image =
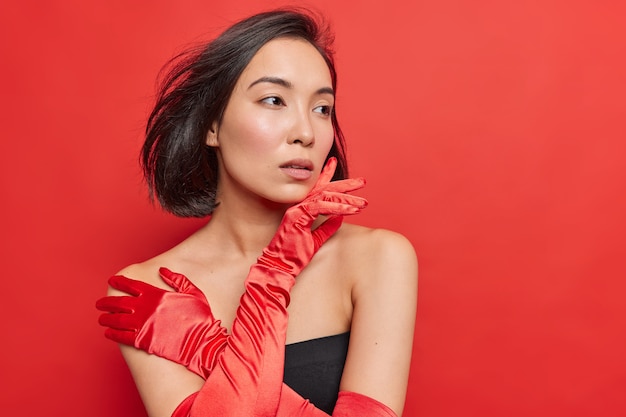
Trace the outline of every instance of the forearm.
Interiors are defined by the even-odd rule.
[[[284,365],[284,349],[288,317],[286,308],[289,302],[289,291],[294,282],[293,278],[287,274],[267,273],[267,267],[255,265],[246,283],[246,290],[241,299],[231,336],[217,362],[218,366],[212,371],[201,390],[185,400],[172,416],[177,417],[198,417],[211,415],[301,417],[324,417],[328,415],[303,398],[282,382]],[[332,417],[398,417],[389,407],[374,399],[357,393],[342,391],[339,395]]]
[[[193,417],[213,415],[246,416],[275,416],[282,386],[285,340],[288,320],[287,307],[289,300],[289,291],[296,280],[288,274],[257,264],[251,268],[230,335],[223,350],[217,360],[217,365],[211,372],[201,390],[178,409],[178,413],[188,412],[174,415],[188,415]]]
[[[288,316],[286,308],[289,302],[289,292],[295,280],[290,275],[277,272],[267,273],[267,267],[255,264],[248,278],[232,331],[217,361],[217,367],[212,370],[201,390],[187,398],[176,410],[174,417],[199,417],[213,415],[245,416],[320,417],[328,416],[282,382],[284,365],[284,349]],[[389,407],[374,399],[354,392],[342,391],[339,395],[332,417],[398,417]]]

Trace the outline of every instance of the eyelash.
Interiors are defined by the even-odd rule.
[[[269,96],[271,97],[267,97],[261,100],[261,102],[271,105],[278,106],[282,106],[285,104],[283,100],[279,97],[275,96]]]
[[[280,97],[276,96],[272,96],[264,98],[260,101],[271,106],[284,106],[285,102]],[[333,110],[333,106],[329,105],[322,105],[314,108],[314,111],[319,113],[325,116],[330,116]],[[321,112],[316,110],[321,109]]]
[[[320,113],[324,115],[325,116],[330,116],[332,113],[333,108],[329,105],[323,105],[315,108],[314,111],[318,109],[323,109]]]

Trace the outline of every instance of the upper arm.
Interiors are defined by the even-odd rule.
[[[130,370],[143,402],[150,417],[167,417],[171,416],[176,407],[189,395],[200,390],[204,381],[198,376],[188,370],[183,366],[171,361],[145,352],[130,346],[120,345],[121,352]],[[152,275],[147,275],[145,269],[137,265],[123,269],[119,274],[130,278],[142,280],[156,286],[171,290],[160,280],[155,281]],[[109,287],[108,295],[118,296],[127,294]]]
[[[402,236],[392,232],[381,230],[374,230],[368,238],[367,249],[360,252],[367,256],[359,260],[360,265],[356,270],[355,282],[352,291],[353,311],[349,349],[340,389],[361,393],[384,403],[400,415],[404,406],[411,358],[417,299],[417,262],[412,245]]]
[[[130,346],[119,345],[123,356],[128,365],[149,417],[169,417],[180,403],[191,394],[200,390],[204,381],[198,376],[189,371],[183,366],[176,363],[145,352]]]

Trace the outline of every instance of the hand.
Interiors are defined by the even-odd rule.
[[[97,301],[96,308],[106,312],[100,316],[99,323],[106,327],[105,336],[114,341],[134,347],[181,364],[206,379],[226,343],[227,332],[214,317],[203,293],[182,274],[174,273],[165,268],[159,268],[162,280],[177,292],[166,291],[143,282],[130,279],[123,276],[114,276],[109,279],[110,286],[131,295],[129,296],[106,296]]]
[[[325,241],[332,236],[341,225],[341,220],[337,220],[337,216],[355,214],[367,206],[367,201],[361,197],[353,196],[347,193],[361,188],[366,184],[363,178],[341,180],[331,182],[337,163],[336,158],[330,158],[320,175],[316,183],[304,200],[287,210],[275,235],[258,259],[258,263],[286,272],[295,277],[309,263],[313,256]],[[312,231],[311,227],[319,215],[331,216],[323,225]]]

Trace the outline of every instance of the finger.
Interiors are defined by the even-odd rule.
[[[334,175],[337,165],[337,161],[335,157],[330,157],[322,170],[311,192],[312,193],[329,183]]]
[[[108,296],[104,297],[96,301],[96,308],[101,311],[105,311],[111,313],[123,313],[130,314],[134,312],[133,308],[129,305],[137,298],[126,296]]]
[[[136,325],[136,321],[133,314],[106,313],[103,314],[98,317],[98,323],[103,326],[119,330],[132,331],[137,331],[141,326]]]
[[[333,210],[344,205],[353,207],[359,210],[366,208],[369,202],[364,198],[347,194],[337,193],[326,193],[321,194],[314,200],[309,201],[302,204],[302,209],[306,211],[311,216],[316,217],[321,214],[332,214],[330,213],[323,212],[328,209]]]
[[[306,207],[302,207],[310,216],[329,215],[351,215],[359,213],[367,205],[355,205],[343,202],[327,201],[316,201],[308,203]]]
[[[173,272],[167,268],[163,267],[159,267],[159,273],[164,282],[173,288],[178,292],[193,295],[205,299],[204,295],[201,290],[196,287],[185,275],[178,273]]]
[[[165,267],[160,267],[158,271],[161,278],[166,284],[174,289],[178,292],[181,292],[181,287],[183,284],[179,276],[180,274],[175,273]]]
[[[132,331],[126,331],[109,328],[105,330],[105,337],[118,343],[133,346],[135,341],[136,336],[136,332]]]
[[[139,296],[152,288],[156,288],[144,282],[131,279],[121,275],[115,275],[109,278],[108,282],[110,286],[116,289],[129,294],[133,296]]]
[[[316,192],[324,191],[345,192],[349,192],[358,190],[364,188],[366,181],[364,178],[355,178],[351,179],[348,179],[333,181],[329,183],[322,187],[319,187]]]
[[[309,203],[322,202],[338,202],[353,205],[360,208],[364,208],[368,206],[368,201],[362,197],[344,193],[336,192],[324,191],[317,196],[317,198],[311,200]]]
[[[315,253],[341,226],[343,220],[343,216],[330,216],[327,220],[314,230],[312,232]]]

